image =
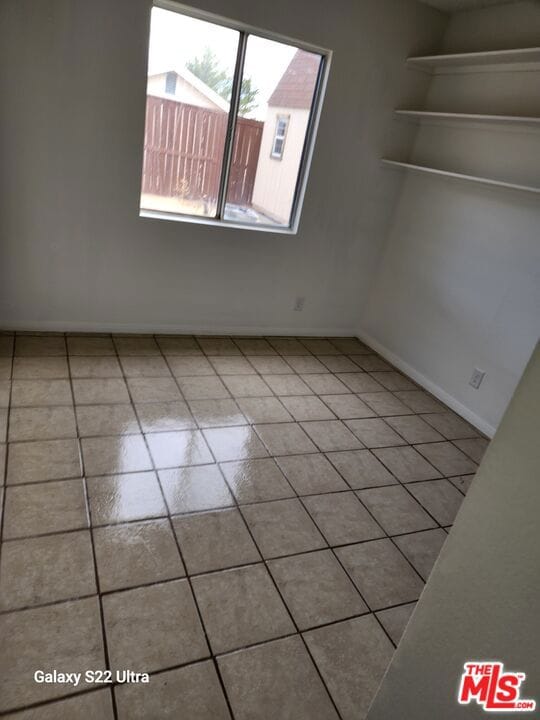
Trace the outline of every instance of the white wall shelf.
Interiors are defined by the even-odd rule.
[[[487,114],[445,112],[418,110],[398,109],[394,111],[398,116],[408,117],[418,120],[463,121],[508,124],[528,125],[540,127],[540,117]]]
[[[382,159],[382,163],[388,166],[404,169],[416,172],[426,173],[459,180],[463,180],[501,188],[526,192],[531,193],[540,194],[540,187],[529,186],[511,183],[484,177],[465,174],[416,164],[388,159]]]
[[[511,64],[522,63],[540,63],[540,47],[534,47],[530,48],[525,48],[489,51],[447,54],[411,57],[407,59],[407,63],[411,65],[428,68],[459,67],[486,65]]]

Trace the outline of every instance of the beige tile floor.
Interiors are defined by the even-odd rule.
[[[251,338],[5,333],[0,335],[0,468],[3,502],[0,571],[0,616],[3,650],[0,659],[0,713],[22,720],[91,719],[281,720],[362,720],[488,443],[476,430],[414,384],[362,343],[352,338]],[[150,684],[37,684],[33,679],[34,670],[71,672],[106,669],[150,672]]]

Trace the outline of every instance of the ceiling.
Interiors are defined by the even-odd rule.
[[[499,4],[506,4],[516,0],[419,0],[422,2],[443,11],[450,12],[454,12],[459,10],[476,8]]]

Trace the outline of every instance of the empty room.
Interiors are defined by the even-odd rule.
[[[0,718],[23,720],[454,720],[533,712],[540,701],[538,634],[540,582],[540,4],[539,0],[158,0],[0,0],[0,647]]]

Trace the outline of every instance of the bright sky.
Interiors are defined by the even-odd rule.
[[[152,11],[149,56],[149,75],[184,66],[186,62],[202,54],[206,46],[210,47],[219,59],[223,68],[232,76],[234,70],[239,32],[163,9],[154,7]],[[244,75],[252,78],[252,86],[260,90],[257,98],[259,105],[249,116],[264,120],[266,113],[266,103],[294,54],[297,48],[250,35],[247,47]]]

